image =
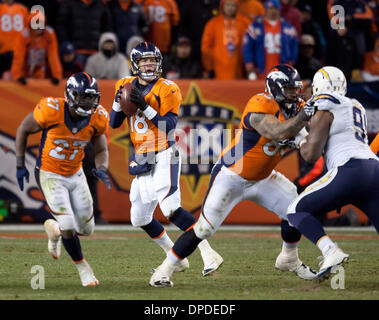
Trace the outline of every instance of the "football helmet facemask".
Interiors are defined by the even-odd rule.
[[[162,62],[163,58],[161,53],[158,47],[151,43],[147,42],[142,42],[136,46],[131,52],[130,57],[132,74],[138,76],[142,79],[146,81],[151,81],[160,76],[162,72]],[[155,70],[151,71],[143,72],[140,69],[138,65],[139,61],[143,58],[155,58],[156,62]]]
[[[275,101],[286,108],[290,108],[292,104],[297,102],[300,97],[301,92],[303,88],[302,81],[299,74],[297,70],[291,66],[286,64],[281,64],[283,65],[278,65],[270,69],[266,78],[265,83],[266,91],[271,94]]]
[[[98,84],[95,78],[85,72],[80,72],[74,74],[67,80],[65,92],[65,97],[69,107],[74,109],[76,114],[82,117],[86,117],[92,114],[93,109],[96,109],[99,103],[100,97],[100,93],[98,89]]]

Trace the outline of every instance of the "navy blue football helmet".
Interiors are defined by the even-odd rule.
[[[68,78],[66,85],[65,93],[65,97],[69,107],[73,108],[76,114],[83,117],[86,117],[92,114],[93,109],[96,109],[99,103],[100,97],[100,93],[98,89],[98,84],[95,78],[85,72],[80,72],[74,74]]]
[[[282,64],[274,67],[270,69],[266,78],[265,84],[267,93],[270,93],[275,100],[277,102],[283,106],[297,102],[303,87],[302,81],[299,74],[297,70],[291,66],[286,64]],[[288,90],[285,88],[291,88]]]
[[[131,64],[131,68],[133,75],[140,76],[143,80],[147,81],[151,81],[160,76],[162,72],[162,62],[163,58],[161,53],[158,47],[151,43],[147,42],[142,42],[136,46],[131,52],[130,57]],[[138,64],[139,60],[143,58],[148,58],[151,57],[155,58],[157,64],[155,70],[152,72],[143,72],[139,69]]]

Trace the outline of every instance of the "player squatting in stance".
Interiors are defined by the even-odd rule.
[[[315,162],[324,151],[328,171],[325,175],[305,189],[291,204],[286,212],[290,224],[294,226],[321,250],[323,259],[317,278],[321,280],[327,278],[336,266],[344,263],[349,259],[349,255],[343,252],[326,234],[322,225],[316,217],[321,213],[338,209],[347,204],[351,204],[361,209],[368,217],[379,233],[379,216],[378,212],[379,200],[379,160],[368,145],[366,125],[367,121],[365,109],[357,100],[345,97],[346,91],[346,80],[342,71],[337,68],[327,66],[318,70],[314,76],[312,85],[313,95],[310,102],[314,105],[317,110],[310,123],[310,130],[305,142],[300,147],[301,156],[308,162]]]
[[[108,153],[106,133],[108,129],[108,113],[99,103],[100,95],[96,79],[86,73],[76,73],[67,80],[65,92],[65,98],[43,97],[36,106],[33,112],[27,115],[17,130],[16,140],[17,178],[21,190],[23,190],[24,177],[28,183],[29,173],[25,166],[24,158],[28,135],[42,131],[39,153],[35,170],[36,179],[49,207],[51,213],[55,219],[47,219],[44,225],[48,238],[48,250],[54,259],[58,259],[61,253],[61,242],[77,267],[83,286],[93,286],[99,284],[90,266],[83,256],[78,235],[88,236],[93,233],[95,225],[94,221],[92,199],[85,175],[81,167],[85,147],[91,140],[94,147],[96,168],[92,172],[110,189],[111,184],[107,175],[108,159]]]
[[[176,148],[174,131],[177,123],[178,113],[182,98],[179,87],[173,82],[160,77],[162,69],[162,56],[159,49],[152,43],[142,42],[133,49],[130,56],[132,71],[135,76],[120,79],[115,86],[116,96],[110,115],[110,127],[115,128],[120,127],[126,117],[119,104],[120,90],[125,84],[130,83],[134,86],[129,96],[130,100],[138,106],[137,112],[128,118],[131,140],[135,151],[129,162],[129,173],[136,176],[132,182],[130,191],[131,211],[131,222],[134,227],[141,227],[166,253],[172,248],[173,244],[160,222],[152,216],[158,203],[165,217],[179,228],[184,231],[191,227],[196,221],[193,215],[181,207],[181,199],[179,181],[181,164],[179,152]],[[204,276],[216,270],[223,261],[222,257],[212,249],[207,241],[201,241],[199,247],[204,264],[204,268],[202,272]],[[175,271],[183,271],[189,267],[189,263],[186,258],[177,267]]]
[[[195,225],[178,238],[173,247],[168,253],[167,257],[150,279],[150,285],[157,287],[173,286],[170,278],[176,265],[194,251],[199,242],[213,235],[236,204],[244,200],[250,200],[275,213],[282,219],[281,230],[283,242],[282,249],[275,262],[275,266],[278,270],[295,272],[300,278],[310,280],[314,278],[315,272],[299,260],[297,246],[302,234],[293,227],[289,226],[286,215],[286,211],[291,201],[297,197],[296,186],[280,173],[273,170],[282,157],[284,149],[278,142],[296,136],[296,141],[301,140],[303,134],[299,132],[307,123],[314,110],[311,106],[307,106],[298,96],[302,83],[298,72],[289,65],[278,65],[272,69],[266,78],[266,92],[255,95],[249,100],[243,112],[239,130],[231,144],[223,150],[218,161],[212,169],[209,187],[203,202],[201,214]]]

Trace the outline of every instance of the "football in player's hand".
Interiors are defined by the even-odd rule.
[[[121,89],[121,91],[119,103],[122,110],[128,117],[133,116],[136,112],[138,108],[136,104],[130,101],[129,96],[133,87],[134,86],[130,83],[126,83]]]

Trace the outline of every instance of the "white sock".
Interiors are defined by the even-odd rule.
[[[297,249],[299,242],[290,243],[283,241],[282,248],[282,253],[288,255],[288,254],[292,254],[296,253],[297,255]]]
[[[165,232],[158,237],[153,239],[165,252],[166,254],[173,246],[174,245],[172,241],[168,235],[166,231],[163,231]]]
[[[327,236],[324,236],[318,240],[317,245],[318,247],[321,251],[323,255],[324,256],[325,256],[329,249],[337,245]]]
[[[172,250],[169,250],[167,253],[167,259],[174,264],[180,263],[179,262],[183,260],[181,259],[177,256],[174,254]]]

